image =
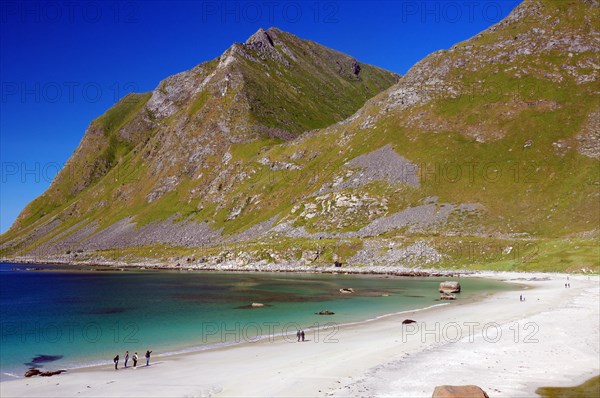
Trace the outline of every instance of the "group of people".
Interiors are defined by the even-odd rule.
[[[303,341],[305,341],[305,334],[304,330],[298,330],[297,332],[297,336],[298,342]]]
[[[137,352],[136,351],[132,357],[131,357],[133,364],[133,369],[137,368],[138,356]],[[145,354],[146,364],[146,366],[149,366],[151,352],[153,351],[147,350]],[[126,351],[124,357],[124,367],[127,368],[128,362],[130,357],[128,351]],[[114,358],[113,360],[116,371],[118,369],[118,365],[120,358],[118,354]]]

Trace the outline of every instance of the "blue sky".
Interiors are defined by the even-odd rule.
[[[507,16],[520,0],[398,1],[225,1],[37,1],[1,0],[0,6],[0,232],[6,231],[24,206],[44,191],[78,145],[88,124],[128,92],[149,92],[164,78],[218,56],[234,42],[243,42],[258,29],[274,26],[356,57],[359,61],[376,65],[402,74],[430,52],[447,48],[478,33]]]

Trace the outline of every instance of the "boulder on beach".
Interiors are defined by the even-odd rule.
[[[457,297],[453,294],[445,292],[442,292],[440,296],[440,299],[443,300],[455,300],[456,298]]]
[[[54,371],[50,371],[42,372],[38,375],[44,377],[48,377],[60,374],[64,372],[66,372],[66,370],[58,370]]]
[[[455,281],[446,281],[440,283],[439,292],[442,293],[460,293],[461,289],[460,283]]]
[[[354,289],[352,288],[342,288],[338,290],[341,292],[339,293],[347,294],[354,293]]]
[[[483,390],[480,387],[473,385],[455,386],[445,385],[435,387],[432,398],[489,398],[488,394]]]
[[[38,375],[42,372],[41,371],[35,368],[31,368],[25,372],[24,377],[30,377]]]
[[[31,368],[25,372],[24,377],[29,378],[27,377],[37,376],[48,377],[60,374],[67,371],[65,370],[48,371],[42,372],[38,369],[33,367]]]
[[[401,323],[404,324],[409,324],[416,323],[416,321],[411,319],[406,319]]]
[[[331,311],[327,310],[323,310],[325,311],[321,311],[315,314],[322,315],[334,315],[335,313]]]

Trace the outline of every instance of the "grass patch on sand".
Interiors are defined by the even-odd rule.
[[[600,376],[597,376],[579,385],[572,387],[541,387],[536,390],[536,394],[537,394],[544,398],[595,398],[600,396]]]

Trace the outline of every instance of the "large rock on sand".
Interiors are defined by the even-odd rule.
[[[65,370],[58,370],[54,371],[50,371],[42,372],[38,375],[44,377],[48,377],[61,374],[62,373],[67,371]]]
[[[26,378],[38,375],[42,372],[41,371],[35,368],[30,368],[29,371],[28,369],[24,375]]]
[[[474,385],[454,386],[444,385],[435,387],[432,398],[489,398],[486,392],[479,387]]]
[[[440,282],[439,292],[442,293],[460,293],[461,289],[460,283],[459,282],[451,281]]]
[[[26,378],[34,376],[50,377],[51,376],[58,375],[67,371],[65,370],[47,371],[43,372],[35,368],[30,368],[24,375]]]

